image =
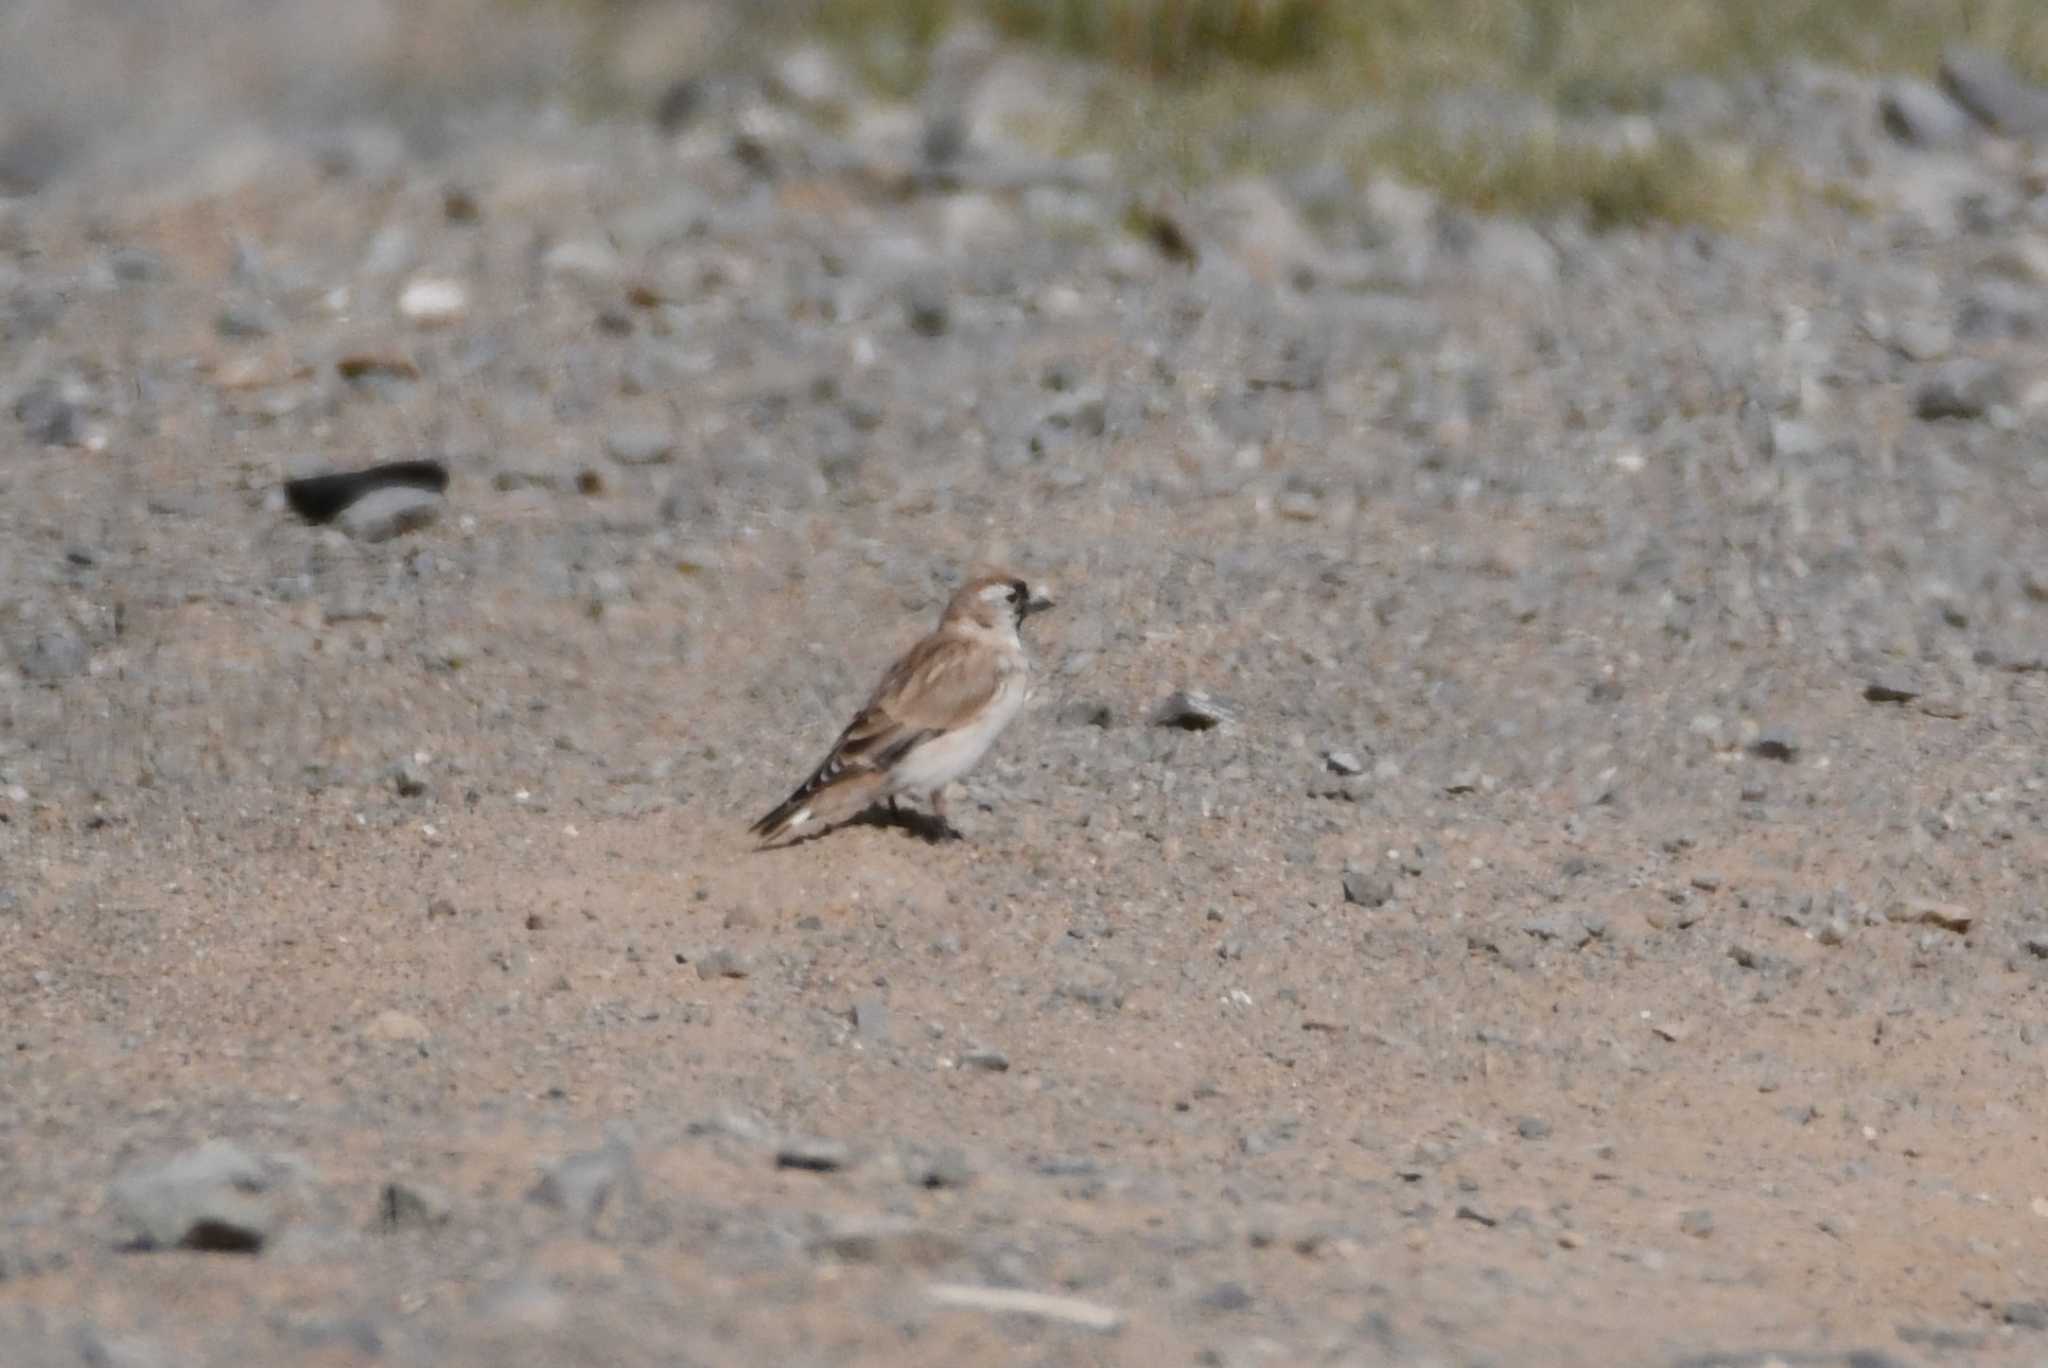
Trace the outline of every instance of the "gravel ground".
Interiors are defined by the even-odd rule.
[[[1471,219],[1391,181],[1241,181],[1132,208],[1113,163],[1045,161],[970,120],[965,151],[934,168],[914,116],[850,99],[815,53],[764,86],[718,86],[678,128],[480,113],[421,146],[375,123],[294,139],[251,126],[144,182],[82,170],[0,208],[0,1358],[10,1365],[1139,1364],[2028,1364],[2048,1355],[2047,1015],[2048,159],[1919,88],[1799,68],[1665,106],[1856,192],[1776,208],[1744,236]],[[934,845],[883,824],[756,854],[743,828],[784,793],[974,560],[1049,579],[1062,606],[1033,624],[1039,695],[952,807],[968,839]],[[310,527],[278,495],[284,478],[422,457],[446,463],[449,488]],[[1016,55],[985,77],[991,107],[1059,81]]]

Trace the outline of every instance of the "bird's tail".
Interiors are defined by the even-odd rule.
[[[880,776],[870,771],[849,772],[821,769],[774,808],[751,825],[750,830],[764,844],[772,843],[810,824],[826,825],[852,815],[875,799],[881,786]]]

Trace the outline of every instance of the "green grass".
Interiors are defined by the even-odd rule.
[[[1764,73],[1797,56],[1864,71],[1933,72],[1943,46],[1962,39],[2002,52],[2023,72],[2048,78],[2048,0],[782,0],[763,4],[784,26],[834,42],[881,93],[911,97],[925,81],[927,55],[955,21],[978,17],[1012,39],[1099,61],[1109,73],[1099,85],[1082,140],[1058,152],[1098,146],[1116,152],[1135,178],[1197,182],[1228,173],[1281,171],[1314,157],[1380,166],[1479,209],[1540,215],[1581,207],[1602,228],[1662,221],[1738,225],[1758,203],[1758,174],[1707,148],[1665,142],[1637,151],[1606,151],[1531,135],[1490,147],[1439,133],[1418,112],[1427,100],[1458,87],[1537,98],[1565,115],[1651,110],[1669,78],[1682,74]],[[1325,112],[1328,133],[1277,133],[1269,112],[1288,101]],[[634,0],[508,0],[616,13]],[[1345,117],[1368,107],[1384,115],[1376,128]]]

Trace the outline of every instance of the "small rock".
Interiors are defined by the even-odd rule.
[[[335,519],[336,525],[354,540],[369,543],[383,542],[430,526],[439,519],[443,506],[442,497],[427,490],[398,486],[387,486],[372,491],[345,507]]]
[[[573,239],[555,245],[546,252],[542,260],[543,268],[552,275],[590,285],[606,285],[618,280],[623,268],[617,252],[607,243],[593,239]]]
[[[921,1188],[956,1190],[968,1186],[973,1180],[972,1169],[963,1151],[949,1147],[930,1151],[906,1150],[900,1158],[905,1179],[913,1185]]]
[[[400,797],[411,798],[423,796],[428,791],[429,785],[427,774],[423,766],[415,760],[405,759],[392,766],[391,777],[394,790]]]
[[[720,947],[713,949],[698,957],[695,966],[700,979],[710,980],[720,978],[744,979],[751,974],[751,963],[749,958],[729,948]]]
[[[1968,420],[1982,419],[1993,406],[2009,404],[2013,395],[2007,371],[1995,361],[1964,357],[1945,363],[1920,386],[1915,396],[1915,414],[1923,420],[1957,419]]]
[[[385,1184],[379,1196],[377,1222],[380,1228],[388,1233],[409,1229],[434,1229],[446,1224],[452,1216],[452,1204],[447,1194],[440,1189],[427,1185],[395,1181]]]
[[[963,1052],[958,1060],[963,1068],[995,1073],[1007,1072],[1011,1066],[1008,1057],[1000,1051],[983,1047],[974,1047]]]
[[[1942,87],[1955,101],[1987,127],[2008,136],[2027,137],[2048,134],[2048,89],[2021,79],[2000,55],[1980,48],[1958,45],[1943,53],[1939,74]]]
[[[593,1226],[609,1207],[616,1215],[628,1203],[638,1204],[641,1184],[631,1149],[622,1141],[613,1138],[600,1148],[571,1155],[557,1162],[542,1177],[529,1196],[533,1201],[562,1210],[586,1229]]]
[[[607,432],[604,439],[605,453],[620,465],[643,466],[665,463],[673,457],[677,444],[674,434],[666,428],[650,425],[617,428]]]
[[[1694,1209],[1683,1212],[1679,1223],[1681,1232],[1691,1237],[1703,1239],[1711,1235],[1715,1227],[1714,1219],[1711,1211],[1704,1209]]]
[[[1120,1008],[1124,999],[1124,991],[1115,973],[1102,965],[1085,964],[1078,967],[1060,982],[1056,990],[1056,996],[1079,1002],[1101,1011],[1114,1011]]]
[[[1781,729],[1767,729],[1751,745],[1751,753],[1759,758],[1789,763],[1796,759],[1800,750],[1800,744],[1794,735]]]
[[[1906,681],[1893,678],[1884,678],[1871,680],[1865,687],[1863,696],[1870,702],[1897,703],[1910,701],[1920,696],[1918,688]]]
[[[2026,937],[2024,943],[2025,947],[2030,954],[2037,958],[2048,959],[2048,932],[2037,932]]]
[[[78,444],[84,433],[84,415],[76,404],[64,396],[61,387],[53,382],[44,382],[30,387],[15,402],[14,413],[30,443],[46,446],[69,446]]]
[[[1921,148],[1937,148],[1953,146],[1963,141],[1971,131],[1970,115],[1936,86],[1916,78],[1896,78],[1887,82],[1880,94],[1878,103],[1880,122],[1887,132],[1902,143]]]
[[[1369,908],[1381,907],[1393,899],[1395,892],[1391,878],[1373,871],[1362,869],[1351,869],[1344,873],[1342,881],[1343,896],[1346,902]]]
[[[219,336],[233,340],[241,340],[268,337],[279,329],[281,321],[276,311],[265,304],[243,302],[226,305],[215,318],[215,330]]]
[[[1551,1124],[1539,1117],[1525,1116],[1517,1121],[1517,1133],[1524,1140],[1538,1140],[1548,1138],[1552,1132]]]
[[[423,1045],[432,1037],[428,1027],[416,1017],[394,1008],[387,1008],[375,1015],[360,1031],[361,1039],[373,1044],[404,1044]]]
[[[1330,750],[1323,752],[1322,758],[1325,766],[1331,773],[1345,777],[1361,775],[1364,771],[1364,764],[1355,753],[1345,750]]]
[[[2001,1321],[2019,1328],[2034,1330],[2048,1330],[2048,1302],[2013,1302],[2005,1304],[2001,1309]]]
[[[775,1162],[777,1168],[822,1173],[836,1172],[849,1167],[852,1162],[851,1148],[843,1142],[817,1137],[793,1137],[784,1140],[777,1148]]]
[[[934,1283],[926,1289],[926,1296],[939,1306],[994,1314],[1015,1315],[1067,1325],[1107,1334],[1116,1332],[1124,1324],[1124,1316],[1113,1308],[1072,1297],[1034,1292],[1016,1288]]]
[[[1948,323],[1928,317],[1910,315],[1899,320],[1891,329],[1889,340],[1891,348],[1899,355],[1909,360],[1923,363],[1939,361],[1951,354],[1955,344],[1954,330]]]
[[[944,283],[931,274],[921,274],[908,281],[901,292],[906,320],[913,331],[925,337],[936,338],[944,335],[951,326],[951,312]]]
[[[1959,934],[1967,934],[1975,920],[1972,910],[1962,905],[1914,898],[1896,900],[1887,910],[1885,919],[1895,924],[1917,924],[1933,926]]]
[[[425,326],[440,326],[460,321],[468,313],[468,294],[461,282],[452,279],[422,276],[411,279],[400,293],[397,306],[402,317]]]
[[[1235,1312],[1248,1309],[1255,1303],[1252,1294],[1242,1283],[1227,1280],[1212,1287],[1199,1297],[1200,1306],[1208,1310],[1222,1312]]]
[[[146,1250],[181,1248],[206,1251],[256,1253],[273,1233],[275,1221],[269,1196],[271,1178],[264,1164],[238,1147],[224,1141],[212,1141],[160,1165],[132,1171],[115,1182],[110,1195],[113,1206],[132,1231],[131,1248]]]
[[[31,683],[53,685],[84,674],[88,668],[92,654],[89,645],[77,632],[66,626],[56,626],[33,634],[19,650],[15,663],[23,678]]]
[[[1062,705],[1055,717],[1064,726],[1089,726],[1105,729],[1113,725],[1114,717],[1112,709],[1105,703],[1087,700],[1078,700]]]
[[[1207,731],[1234,721],[1234,712],[1205,693],[1183,689],[1171,695],[1156,707],[1151,716],[1152,724],[1194,731]]]
[[[885,1044],[889,1041],[891,1027],[890,1016],[886,1003],[877,998],[866,998],[855,1003],[851,1014],[857,1033],[862,1040],[871,1044]]]

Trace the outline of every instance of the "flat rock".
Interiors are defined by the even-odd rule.
[[[159,1165],[132,1170],[115,1182],[109,1196],[113,1207],[131,1231],[130,1247],[143,1250],[184,1249],[223,1252],[258,1253],[275,1230],[275,1217],[270,1197],[271,1177],[263,1162],[229,1142],[211,1141]]]
[[[1995,362],[1974,358],[1959,358],[1941,365],[1915,392],[1914,412],[1922,420],[1958,419],[1971,420],[1983,418],[1994,405],[2009,404],[2012,399],[2012,387],[2006,369]]]
[[[388,486],[373,491],[345,507],[335,518],[336,525],[354,540],[369,543],[383,542],[433,525],[440,517],[444,504],[442,497],[426,490],[397,486]]]
[[[1970,115],[1938,87],[1917,78],[1903,77],[1888,81],[1880,93],[1878,106],[1881,125],[1892,137],[1910,146],[1928,148],[1953,146],[1964,140],[1972,130]]]
[[[2000,55],[1981,48],[1959,44],[1947,50],[1942,57],[1939,74],[1942,88],[1963,108],[1990,129],[2009,136],[2026,137],[2048,134],[2048,89],[2020,77]]]

